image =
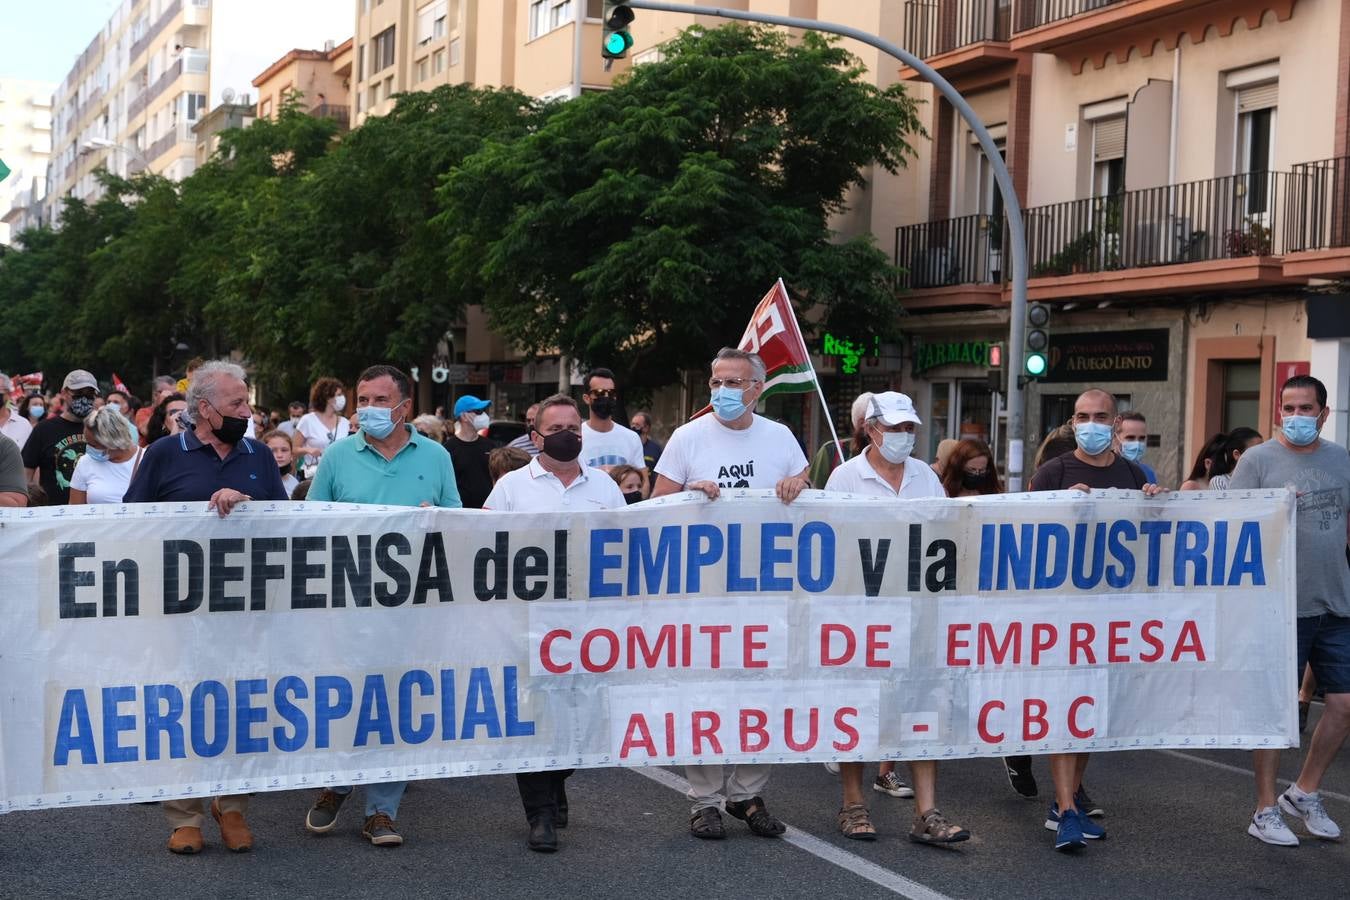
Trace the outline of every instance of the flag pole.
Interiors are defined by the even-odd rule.
[[[794,331],[799,342],[805,353],[805,359],[810,370],[817,394],[821,402],[825,420],[829,428],[841,464],[845,461],[844,452],[833,421],[823,390],[813,364],[809,348],[804,340],[790,296],[781,277],[778,278],[778,286],[787,302]]]

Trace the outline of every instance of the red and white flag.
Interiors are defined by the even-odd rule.
[[[117,373],[113,372],[111,378],[114,389],[124,394],[128,394],[129,392],[127,388],[120,378]]]

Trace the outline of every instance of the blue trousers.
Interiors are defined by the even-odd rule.
[[[391,819],[396,820],[400,802],[407,785],[406,780],[397,782],[375,783],[366,785],[366,801],[365,816],[369,818],[377,813],[384,813]],[[349,795],[354,790],[353,786],[331,788],[336,794]]]

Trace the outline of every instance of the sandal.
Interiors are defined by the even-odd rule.
[[[725,831],[720,813],[715,807],[706,807],[695,812],[692,816],[690,822],[690,832],[696,837],[703,839],[721,839],[725,837]]]
[[[785,823],[768,813],[763,798],[756,796],[744,801],[726,801],[724,805],[728,814],[747,823],[753,834],[765,837],[778,837],[787,831]]]
[[[910,840],[918,843],[947,844],[965,841],[970,838],[970,832],[949,821],[937,808],[933,808],[915,818],[914,823],[909,835]]]
[[[876,839],[877,833],[870,819],[868,808],[862,803],[845,804],[838,813],[838,824],[843,835],[851,839],[866,841],[872,841]]]

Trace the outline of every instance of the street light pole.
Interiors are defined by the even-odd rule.
[[[802,18],[720,8],[702,7],[651,0],[628,0],[627,6],[637,9],[715,17],[832,33],[862,42],[890,55],[916,71],[947,99],[971,128],[989,162],[1003,201],[1008,221],[1012,260],[1009,348],[1012,360],[1020,360],[1023,351],[1028,273],[1027,244],[1022,209],[1009,172],[992,136],[962,95],[939,73],[916,56],[874,34],[846,25]],[[1009,371],[1007,391],[1008,441],[1006,462],[1009,492],[1019,492],[1022,487],[1025,400],[1019,365],[1016,372]]]
[[[117,150],[126,154],[131,161],[138,161],[147,172],[149,168],[148,161],[139,149],[104,139],[91,139],[83,144],[80,149],[81,155],[87,155],[98,150]]]

